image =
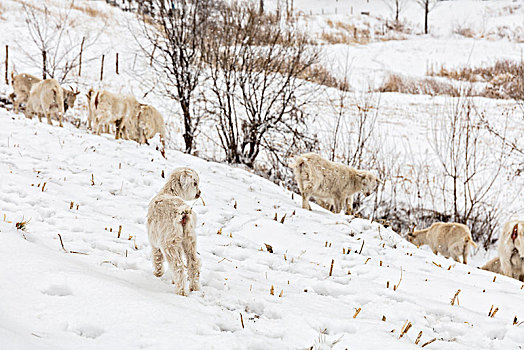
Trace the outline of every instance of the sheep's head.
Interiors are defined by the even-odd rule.
[[[185,200],[196,199],[200,197],[201,192],[199,188],[199,177],[196,171],[192,169],[188,168],[178,168],[173,171],[164,187],[162,192],[169,193],[173,195],[178,196]]]
[[[416,237],[419,236],[412,232],[409,232],[406,237],[407,241],[419,247],[424,244],[421,242],[420,237]]]
[[[365,171],[360,171],[359,175],[361,179],[361,181],[362,187],[361,192],[365,194],[365,196],[369,196],[370,195],[378,189],[379,182],[380,182],[376,176],[369,172]]]
[[[63,95],[64,101],[64,112],[66,112],[69,108],[73,108],[76,100],[77,95],[81,92],[79,91],[75,91],[70,87],[71,90],[63,89],[64,97]]]

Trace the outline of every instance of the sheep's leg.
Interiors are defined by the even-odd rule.
[[[48,124],[51,125],[52,125],[51,117],[51,113],[50,112],[46,112],[46,116]]]
[[[116,128],[115,139],[119,139],[121,137],[122,119],[120,119],[115,121]]]
[[[467,264],[468,256],[468,247],[466,246],[463,253],[463,263],[466,264]]]
[[[197,255],[196,246],[196,240],[192,239],[184,239],[182,243],[183,245],[184,251],[187,258],[188,270],[188,275],[190,282],[189,287],[190,291],[196,291],[200,290],[200,285],[199,281],[200,275],[200,267],[201,265],[200,260]]]
[[[58,112],[60,113],[58,113],[59,125],[61,127],[63,127],[63,122],[62,124],[63,117],[63,113]]]
[[[346,198],[346,215],[352,215],[353,213],[353,196],[351,195]]]
[[[309,203],[309,200],[311,196],[311,194],[306,193],[302,193],[302,208],[309,210],[311,210],[311,207]]]
[[[39,121],[40,122],[42,122],[42,115],[39,111],[37,114]]]
[[[332,211],[336,214],[339,214],[342,209],[343,205],[343,199],[338,196],[335,196],[334,201],[334,211]]]
[[[185,285],[184,266],[182,255],[183,255],[182,247],[179,245],[171,245],[163,249],[163,252],[171,270],[172,270],[173,278],[176,289],[176,293],[180,295],[186,295],[185,289]]]
[[[161,249],[153,247],[152,250],[152,258],[154,270],[154,275],[157,277],[161,277],[163,274],[163,267],[164,257],[162,253]]]
[[[14,111],[16,113],[20,112],[19,111],[19,104],[18,99],[13,99]]]

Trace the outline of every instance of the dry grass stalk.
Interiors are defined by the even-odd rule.
[[[499,309],[497,306],[493,311],[490,316],[492,318],[495,316]]]
[[[91,185],[94,186],[95,185],[94,178],[94,174],[92,174],[91,177]]]
[[[44,182],[42,187],[41,190],[43,192],[44,192],[46,184],[46,182]]]
[[[271,253],[273,253],[273,249],[271,245],[264,243],[268,252]]]
[[[438,338],[434,338],[430,340],[422,345],[422,348],[436,341],[437,339]]]
[[[388,281],[387,281],[386,286],[389,290],[389,286],[390,282]]]
[[[368,261],[372,259],[369,257],[368,257],[365,262],[364,264],[368,264],[366,263],[370,262]]]
[[[383,315],[381,320],[384,322],[386,321],[386,317],[387,316]]]
[[[122,229],[122,225],[119,225],[119,230],[118,231],[117,238],[120,238],[121,233]]]
[[[270,295],[274,295],[274,287],[272,284],[270,290]]]
[[[433,261],[433,264],[438,267],[442,268],[443,267],[439,264]]]
[[[330,278],[332,275],[334,263],[334,259],[332,259],[331,264],[330,270],[329,273]]]
[[[161,172],[161,177],[164,178],[165,178],[165,174],[163,169]]]
[[[410,329],[412,326],[411,321],[410,323],[407,319],[401,330],[399,337],[399,339],[403,337]]]
[[[278,217],[276,212],[275,214],[274,219],[274,221],[278,221]]]
[[[222,228],[220,228],[217,232],[218,235],[221,235],[222,233]]]
[[[244,330],[245,326],[244,328],[243,316],[242,313],[240,313],[240,319],[241,325]]]
[[[496,280],[496,276],[494,276],[493,281],[494,283]]]
[[[364,246],[365,241],[363,239],[361,247],[359,251],[359,254],[361,254]]]
[[[353,316],[354,320],[356,318],[361,311],[361,308],[356,308],[358,309],[354,309],[356,310],[354,315]]]
[[[450,302],[453,307],[455,303],[456,301],[458,306],[459,305],[460,305],[459,303],[458,296],[461,291],[461,289],[458,289],[457,291],[451,300],[451,302]]]
[[[23,217],[22,220],[20,222],[16,222],[15,225],[16,229],[18,230],[25,231],[27,227],[27,225],[30,221],[30,219],[25,221]],[[4,222],[5,220],[5,213],[4,215]]]
[[[282,297],[283,295],[283,288],[279,294],[279,297]]]
[[[401,266],[400,268],[400,278],[398,284],[393,286],[393,290],[396,291],[400,285],[401,281],[402,281],[402,277],[403,273],[402,273],[403,271]]]
[[[286,214],[283,214],[285,215],[281,218],[280,223],[283,224],[284,224],[286,218]]]
[[[238,207],[237,202],[235,199],[234,208],[235,209],[237,209],[237,205]]]
[[[70,203],[70,210],[73,209],[74,205],[74,203],[72,200]]]
[[[423,333],[424,332],[420,331],[415,341],[415,344],[418,345],[420,341],[421,337]]]
[[[342,250],[343,254],[346,254],[345,248],[343,246]]]

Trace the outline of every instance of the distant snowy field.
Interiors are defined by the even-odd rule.
[[[434,255],[426,249],[417,249],[393,232],[367,220],[350,220],[345,216],[331,214],[315,206],[312,212],[301,209],[298,196],[247,172],[171,151],[164,160],[152,147],[141,147],[131,142],[90,135],[69,125],[62,129],[0,110],[0,132],[0,232],[3,242],[0,246],[0,310],[0,338],[5,349],[136,348],[161,349],[181,348],[286,349],[306,348],[315,345],[319,350],[338,340],[333,349],[416,348],[436,337],[427,349],[518,349],[524,342],[522,326],[513,325],[514,316],[524,321],[523,288],[520,282],[483,271],[476,268],[484,259],[477,258],[467,266]],[[177,166],[191,166],[199,172],[205,207],[198,201],[193,204],[198,214],[198,249],[202,262],[202,290],[187,297],[176,296],[167,276],[160,279],[153,277],[144,219],[148,202],[163,184],[162,169],[167,174]],[[413,327],[399,340],[401,327],[410,321]],[[26,231],[16,230],[15,223],[28,220]],[[459,288],[459,305],[451,306],[450,301]],[[488,316],[492,304],[499,309],[493,319]],[[65,249],[76,253],[63,252],[58,235],[62,237]],[[422,340],[418,346],[413,343],[422,330]],[[265,244],[271,245],[274,253],[268,253]],[[328,276],[333,258],[333,274]]]

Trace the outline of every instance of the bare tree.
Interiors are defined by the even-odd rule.
[[[429,13],[435,8],[437,4],[437,0],[416,0],[419,5],[423,8],[424,12],[424,34],[428,34],[429,32],[428,21]]]
[[[384,0],[384,2],[390,11],[392,12],[394,21],[395,21],[395,26],[398,27],[401,12],[404,10],[406,4],[406,0]]]
[[[40,67],[44,77],[48,76],[58,80],[60,84],[68,81],[68,75],[80,64],[81,45],[84,50],[95,44],[102,31],[102,28],[96,33],[85,33],[80,35],[75,31],[70,31],[71,21],[71,12],[75,1],[71,1],[65,9],[52,13],[44,2],[42,9],[34,5],[22,4],[24,10],[25,20],[31,39],[39,54],[37,56],[30,48],[20,47],[33,66]],[[84,58],[84,63],[96,58]]]
[[[170,98],[176,100],[179,104],[183,115],[185,152],[189,153],[193,151],[196,133],[202,116],[194,115],[192,108],[195,91],[201,83],[203,68],[201,56],[208,33],[208,25],[210,21],[210,8],[211,1],[205,0],[179,0],[175,1],[155,0],[150,0],[151,7],[155,9],[155,20],[147,15],[142,15],[143,21],[143,32],[150,46],[141,47],[159,76],[162,76],[162,92]]]
[[[217,131],[228,162],[244,164],[252,168],[262,149],[277,151],[276,143],[286,140],[288,135],[297,135],[301,126],[306,122],[302,107],[309,102],[308,96],[312,94],[311,87],[303,89],[308,83],[304,78],[309,68],[318,62],[318,51],[310,47],[306,38],[293,28],[285,27],[277,17],[261,15],[259,10],[251,4],[234,3],[222,8],[220,15],[220,28],[210,40],[206,54],[206,61],[209,66],[213,96],[211,113],[217,117]]]

